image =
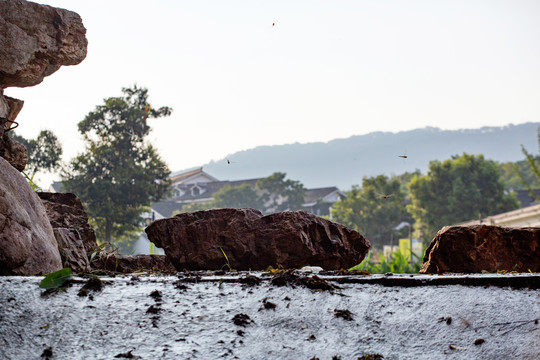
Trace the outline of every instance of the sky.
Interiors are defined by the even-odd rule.
[[[149,138],[173,172],[197,166],[255,146],[324,141],[377,131],[395,132],[430,126],[446,129],[474,128],[540,121],[540,0],[451,0],[447,1],[337,0],[196,1],[168,0],[44,0],[36,2],[75,11],[80,15],[87,30],[88,55],[80,65],[63,67],[35,87],[6,89],[4,94],[26,101],[18,118],[20,135],[34,139],[42,129],[52,130],[63,144],[65,162],[85,149],[76,125],[105,98],[121,95],[121,89],[135,84],[148,88],[152,107],[169,106],[173,108],[172,116],[149,121],[153,130]],[[37,179],[48,183],[57,176],[42,174]]]

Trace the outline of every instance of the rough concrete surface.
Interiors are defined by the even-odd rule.
[[[249,275],[261,278],[260,282],[246,274],[199,276],[180,274],[176,276],[132,275],[103,278],[103,289],[80,291],[87,279],[77,278],[66,290],[44,296],[38,286],[42,277],[0,277],[0,359],[114,359],[118,358],[159,359],[344,359],[357,359],[367,355],[380,354],[385,359],[540,359],[540,293],[538,289],[540,274],[486,275],[453,276],[425,275],[320,276],[338,289],[321,291],[301,286],[277,286],[269,275],[258,272]],[[461,277],[482,284],[478,279],[510,279],[509,284],[528,284],[529,287],[441,285],[430,285],[432,280],[454,280]],[[387,278],[393,278],[392,286],[382,285]],[[237,282],[239,278],[249,279],[241,283]],[[399,286],[400,280],[409,285]]]

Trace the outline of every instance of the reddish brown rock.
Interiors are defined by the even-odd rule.
[[[85,252],[84,255],[86,257],[94,252],[98,247],[94,231],[89,224],[87,214],[80,199],[74,194],[70,193],[62,193],[40,192],[38,194],[42,201],[46,209],[49,220],[53,228],[65,228],[71,230],[75,236],[78,236]]]
[[[320,266],[327,270],[334,269],[349,268],[361,262],[365,256],[371,244],[360,233],[304,211],[284,212],[263,216],[261,212],[253,209],[216,209],[176,215],[172,218],[157,220],[145,229],[149,239],[163,249],[178,270],[219,269],[226,267],[225,252],[231,268],[239,270],[265,270],[268,266],[288,268],[300,268],[307,265]]]
[[[52,272],[62,268],[62,264],[56,241],[44,207],[36,193],[32,190],[25,178],[4,159],[0,157],[0,274],[7,275],[37,275]]]
[[[99,255],[94,258],[91,264],[92,269],[124,273],[128,273],[144,271],[169,272],[176,272],[175,268],[170,261],[165,255],[138,255],[128,256],[112,254],[105,255]]]
[[[63,65],[75,65],[79,63],[86,57],[87,47],[86,30],[79,15],[70,11],[21,0],[0,0],[0,88],[33,86],[42,82],[43,78],[55,72]]]
[[[442,273],[446,272],[465,273],[495,272],[499,271],[540,272],[540,228],[511,228],[482,225],[474,225],[472,226],[457,226],[445,227],[439,231],[426,250],[423,261],[423,266],[419,273]]]
[[[6,102],[9,107],[9,112],[6,117],[11,123],[11,127],[15,126],[13,124],[19,113],[22,109],[24,105],[24,101],[14,98],[8,96],[4,96]]]

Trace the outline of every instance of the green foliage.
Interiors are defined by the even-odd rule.
[[[238,186],[234,186],[226,185],[214,194],[214,206],[218,208],[230,207],[233,208],[251,208],[260,209],[264,206],[256,191],[247,184],[243,184]]]
[[[172,110],[168,107],[152,108],[148,101],[148,90],[135,85],[131,88],[122,88],[123,96],[105,99],[103,105],[97,106],[77,125],[86,143],[86,151],[75,158],[62,174],[63,183],[66,190],[77,194],[85,204],[89,216],[96,225],[96,231],[99,239],[105,242],[110,242],[140,231],[144,222],[140,215],[148,210],[151,201],[158,201],[168,195],[170,185],[169,170],[158,154],[155,148],[144,139],[151,132],[147,122],[147,118],[157,118],[170,115]]]
[[[345,198],[335,203],[331,211],[332,219],[358,231],[372,242],[372,245],[378,248],[382,248],[383,244],[389,243],[393,236],[401,236],[406,235],[395,232],[394,227],[403,221],[412,222],[412,221],[406,210],[405,203],[405,195],[401,188],[400,181],[395,178],[390,179],[386,176],[380,175],[375,177],[365,177],[362,182],[362,187],[355,186],[347,193]]]
[[[9,133],[12,138],[26,147],[27,151],[27,163],[26,168],[23,174],[28,180],[34,191],[40,190],[39,186],[35,183],[34,179],[37,172],[42,171],[53,171],[59,169],[62,152],[63,152],[61,144],[55,134],[49,130],[42,130],[36,139],[27,139],[18,135],[13,131]]]
[[[220,249],[224,257],[226,262],[222,267],[223,269],[223,267],[227,267],[229,271],[232,271],[232,268],[231,268],[229,260],[224,250],[220,247]]]
[[[500,177],[500,173],[496,163],[490,160],[485,160],[483,155],[472,155],[464,154],[452,158],[443,162],[435,161],[430,162],[428,174],[423,176],[414,176],[409,185],[410,204],[406,207],[416,222],[416,227],[420,229],[426,237],[430,240],[441,227],[475,219],[481,215],[486,216],[492,215],[518,208],[519,204],[514,194],[506,194]]]
[[[247,184],[244,184],[236,186],[225,185],[213,195],[213,200],[209,202],[199,203],[193,203],[184,205],[181,212],[190,212],[218,208],[252,208],[261,210],[264,207],[261,199],[255,190]]]
[[[49,130],[42,130],[36,139],[32,139],[28,140],[23,137],[18,135],[13,131],[10,136],[16,141],[20,143],[26,147],[28,156],[26,170],[32,173],[40,171],[52,171],[56,169],[60,166],[60,159],[63,151],[61,144],[55,134]]]
[[[540,182],[540,156],[534,156],[528,152],[522,144],[522,151],[525,156],[525,161],[528,166],[527,172],[526,172],[522,172],[520,168],[516,168],[516,172],[517,172],[522,184],[523,184],[525,189],[529,190],[531,196],[536,197],[534,190]],[[539,149],[540,147],[540,127],[538,130],[538,137]],[[532,174],[532,176],[526,176],[527,173]]]
[[[501,173],[501,179],[504,185],[505,189],[524,190],[531,188],[537,189],[540,188],[540,179],[536,177],[529,166],[529,163],[525,160],[515,162],[509,162],[497,164]],[[536,157],[536,163],[540,161],[540,157]]]
[[[55,289],[59,287],[71,278],[72,272],[71,268],[65,268],[49,274],[41,281],[39,287],[45,289]]]
[[[306,189],[301,182],[289,179],[285,181],[286,173],[276,172],[270,176],[259,180],[256,185],[257,189],[262,193],[261,197],[265,207],[265,212],[276,212],[288,210],[297,210],[302,209]]]
[[[389,259],[382,257],[380,263],[375,263],[372,259],[371,253],[369,253],[363,261],[349,270],[354,271],[362,270],[374,274],[382,274],[390,272],[393,273],[418,273],[422,265],[422,259],[413,253],[413,261],[409,262],[407,258],[399,251],[397,251],[390,256]]]

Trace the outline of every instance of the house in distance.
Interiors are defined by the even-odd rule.
[[[212,201],[214,194],[225,186],[235,187],[246,184],[256,191],[256,185],[260,178],[231,181],[221,181],[207,173],[201,168],[177,174],[171,176],[172,186],[172,197],[159,202],[152,203],[152,211],[154,211],[154,219],[170,217],[175,213],[181,212],[183,207],[188,204],[197,203],[206,203]],[[336,186],[321,188],[307,189],[304,196],[303,210],[322,216],[329,215],[331,206],[337,201],[346,196]]]

